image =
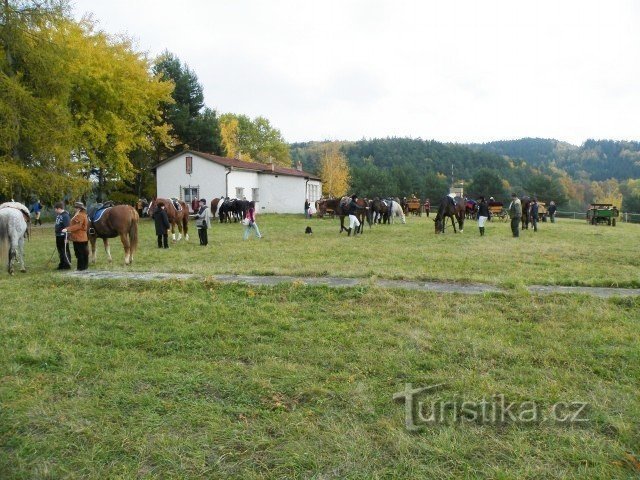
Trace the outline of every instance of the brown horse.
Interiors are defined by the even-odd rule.
[[[450,218],[454,229],[454,233],[457,233],[454,218],[457,219],[459,225],[460,233],[463,233],[464,218],[465,220],[466,203],[463,198],[457,197],[455,199],[455,206],[452,202],[451,197],[446,196],[441,199],[437,214],[434,220],[435,224],[435,234],[444,233],[445,229],[446,218]]]
[[[159,201],[164,203],[168,218],[171,225],[172,241],[175,242],[181,240],[183,234],[186,241],[189,241],[188,229],[189,211],[185,202],[180,200],[175,200],[181,207],[180,212],[176,209],[172,200],[164,198],[157,198],[149,204],[148,214],[151,218]],[[176,240],[175,229],[177,225],[178,231],[178,237]]]
[[[334,214],[340,216],[340,234],[343,230],[348,231],[350,230],[344,226],[344,219],[348,214],[348,206],[351,199],[350,197],[344,197],[341,199],[323,199],[316,202],[318,212],[320,217],[324,216],[329,208],[334,212]],[[368,222],[371,229],[371,220],[368,214],[368,202],[363,199],[358,199],[356,203],[358,207],[356,215],[360,223],[360,225],[353,234],[363,233],[365,220]]]
[[[90,217],[89,222],[88,236],[91,246],[91,262],[96,263],[96,241],[98,237],[102,239],[109,263],[112,261],[108,239],[119,236],[123,245],[125,253],[125,265],[131,264],[133,260],[133,256],[137,248],[138,240],[138,226],[139,216],[136,210],[132,207],[128,205],[117,205],[108,207],[104,210],[98,220],[94,222]]]
[[[210,210],[210,214],[212,217],[216,217],[217,209],[218,211],[218,206],[220,202],[221,199],[216,197],[212,201],[211,199]]]

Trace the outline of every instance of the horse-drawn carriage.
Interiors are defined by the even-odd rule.
[[[617,217],[619,217],[619,211],[617,207],[612,204],[608,204],[592,203],[587,213],[586,218],[587,222],[593,225],[596,225],[600,223],[606,223],[611,226],[615,226]]]
[[[405,214],[413,213],[415,215],[423,216],[422,215],[423,208],[422,207],[421,200],[414,195],[406,200],[406,209]]]
[[[503,203],[501,202],[497,202],[493,201],[488,203],[488,207],[490,218],[498,218],[506,222],[509,218],[508,212]]]

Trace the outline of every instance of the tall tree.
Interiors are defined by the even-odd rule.
[[[68,106],[69,95],[72,90],[71,77],[60,58],[65,46],[56,39],[56,32],[66,24],[67,2],[44,0],[40,2],[4,0],[0,7],[0,136],[0,196],[22,199],[33,193],[49,201],[63,192],[75,194],[88,188],[88,183],[79,178],[77,165],[70,161],[70,153],[75,141],[75,134]]]
[[[204,98],[203,87],[199,82],[196,73],[184,64],[172,53],[166,51],[157,58],[153,67],[153,72],[164,79],[173,83],[172,101],[163,104],[163,118],[171,127],[174,140],[170,147],[159,152],[160,157],[189,148],[209,153],[222,154],[221,145],[220,128],[216,110],[204,107]]]
[[[349,186],[350,176],[349,169],[346,158],[339,148],[337,144],[328,144],[321,161],[320,174],[323,184],[323,195],[335,197],[341,197],[347,193]]]

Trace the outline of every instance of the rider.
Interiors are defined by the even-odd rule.
[[[348,230],[348,236],[350,236],[353,228],[355,227],[357,229],[360,225],[360,223],[356,216],[358,208],[357,201],[358,196],[354,194],[351,198],[351,201],[348,206],[348,212],[350,224]],[[354,234],[355,237],[355,231]]]

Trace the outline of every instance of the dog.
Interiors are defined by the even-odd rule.
[[[311,227],[309,226],[307,226],[305,230],[305,234],[311,234],[313,233]]]

